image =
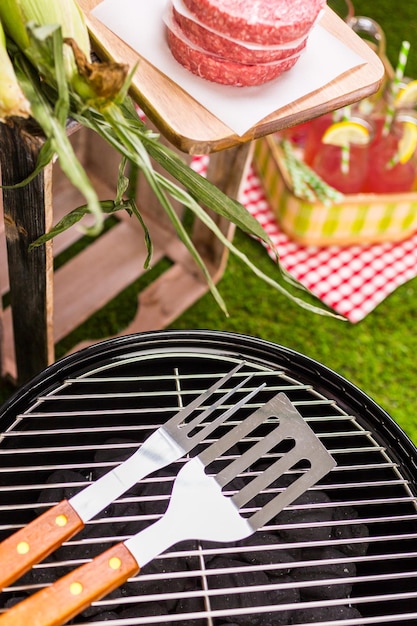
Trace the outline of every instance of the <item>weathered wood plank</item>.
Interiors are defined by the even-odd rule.
[[[15,340],[15,355],[19,377],[18,383],[22,383],[44,367],[53,358],[52,311],[50,305],[53,273],[52,260],[52,243],[29,252],[29,244],[50,228],[52,217],[51,167],[48,167],[30,183],[19,189],[3,189],[4,220],[9,269],[10,291],[10,300],[13,311],[13,329]],[[39,135],[26,125],[4,125],[0,126],[0,160],[3,185],[10,186],[23,180],[32,173],[43,141]]]

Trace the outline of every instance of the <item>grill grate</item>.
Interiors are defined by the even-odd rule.
[[[412,446],[383,412],[346,381],[314,362],[272,344],[221,333],[194,333],[154,333],[101,344],[52,367],[5,407],[0,419],[0,539],[8,535],[64,496],[68,497],[128,456],[155,429],[244,357],[247,363],[230,384],[251,372],[254,376],[249,388],[266,381],[266,388],[238,414],[240,420],[278,392],[285,392],[336,460],[337,468],[252,538],[231,546],[189,541],[179,544],[145,567],[142,573],[80,615],[73,623],[125,626],[168,623],[200,626],[322,624],[326,626],[417,623],[417,524],[415,454]],[[178,468],[177,464],[142,481],[91,522],[80,533],[2,594],[2,610],[12,603],[156,520],[165,511],[173,479]],[[223,429],[237,422],[235,416]]]

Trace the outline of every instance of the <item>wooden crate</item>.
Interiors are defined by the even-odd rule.
[[[70,185],[56,164],[47,168],[34,183],[20,190],[4,191],[4,232],[0,247],[3,260],[1,283],[3,295],[10,290],[10,303],[2,313],[1,373],[23,383],[55,359],[55,345],[139,277],[145,274],[144,264],[146,251],[142,229],[137,219],[119,211],[115,225],[54,272],[54,259],[80,239],[82,233],[75,227],[56,237],[52,243],[30,252],[27,245],[70,210],[84,203],[83,197]],[[153,265],[164,258],[169,259],[169,267],[139,294],[136,316],[121,334],[164,328],[209,290],[206,282],[184,245],[179,240],[169,220],[144,181],[140,179],[137,200],[150,232],[154,247]],[[114,199],[119,157],[106,143],[88,130],[77,128],[71,135],[71,140],[101,199]],[[17,167],[22,172],[21,161],[29,171],[41,144],[40,140],[23,129],[4,127],[2,131],[2,162],[4,185],[13,176],[15,181]],[[208,176],[229,195],[236,197],[248,159],[249,145],[224,151],[210,157]],[[222,276],[227,259],[227,251],[205,226],[196,221],[193,228],[193,238],[215,282]],[[234,228],[226,219],[215,217],[223,233],[232,239]],[[5,157],[5,148],[11,149],[18,139],[19,145],[14,154],[13,173]],[[4,267],[7,263],[4,247],[7,238],[10,285]],[[83,342],[72,349],[84,347]],[[180,214],[183,207],[176,207]]]

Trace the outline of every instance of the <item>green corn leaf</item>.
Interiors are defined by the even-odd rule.
[[[209,181],[193,170],[186,164],[181,159],[176,152],[158,142],[155,136],[144,132],[145,126],[136,113],[132,101],[129,99],[124,101],[121,109],[124,115],[126,125],[130,123],[130,128],[138,133],[151,156],[195,197],[205,206],[231,221],[244,231],[262,240],[273,248],[273,244],[259,222],[237,201],[228,197]]]
[[[155,196],[171,221],[179,237],[201,271],[217,303],[227,315],[227,309],[205,263],[173,206],[173,201],[181,203],[206,225],[227,249],[238,258],[257,276],[301,306],[325,315],[335,315],[325,310],[308,304],[293,295],[279,283],[261,272],[221,231],[207,209],[225,218],[247,233],[258,238],[273,249],[273,244],[257,220],[237,201],[228,197],[213,184],[188,166],[176,152],[163,144],[158,134],[148,128],[139,117],[132,101],[127,94],[134,69],[128,74],[125,66],[91,64],[88,34],[81,12],[72,0],[0,0],[0,19],[7,12],[7,19],[4,23],[10,49],[14,46],[13,63],[18,82],[31,106],[32,114],[44,132],[46,139],[33,175],[41,170],[57,154],[62,169],[71,183],[85,196],[86,204],[68,214],[48,233],[36,241],[32,246],[40,245],[64,230],[75,225],[89,212],[94,216],[94,225],[85,231],[94,236],[100,233],[105,214],[125,209],[137,218],[142,226],[148,251],[146,266],[151,263],[152,247],[148,230],[134,199],[134,181],[137,172],[141,172]],[[76,157],[66,131],[66,121],[69,116],[107,141],[122,157],[115,200],[100,201],[83,167]],[[70,29],[75,5],[78,16],[74,23],[80,25],[80,34]],[[278,265],[278,276],[290,284],[295,282]],[[174,180],[154,170],[153,161],[157,162]],[[127,177],[124,172],[128,166],[132,175]]]
[[[45,166],[47,157],[51,157],[56,153],[59,157],[61,168],[71,182],[85,197],[90,211],[95,217],[95,225],[89,229],[92,234],[98,234],[102,226],[103,215],[97,195],[83,167],[75,154],[67,134],[65,126],[67,115],[63,116],[62,112],[68,110],[69,99],[67,95],[67,82],[63,88],[64,93],[58,93],[55,103],[51,104],[48,100],[43,89],[43,83],[33,68],[22,54],[17,54],[16,65],[18,73],[19,81],[31,105],[33,117],[41,127],[47,139],[47,147],[42,154],[42,161]],[[63,58],[59,54],[55,59],[55,64],[57,79],[57,86],[62,85]],[[53,45],[58,50],[63,48],[59,44],[61,37],[60,28],[53,30],[52,39],[56,40]]]

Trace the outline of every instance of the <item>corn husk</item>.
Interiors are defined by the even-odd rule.
[[[75,39],[80,49],[88,56],[90,55],[90,45],[88,32],[86,28],[82,12],[73,0],[62,2],[55,0],[0,0],[0,18],[6,31],[22,51],[30,57],[34,52],[31,45],[31,41],[27,31],[26,25],[32,23],[38,25],[61,25],[63,38]],[[65,62],[68,80],[70,80],[76,71],[75,61],[69,49],[65,53]]]
[[[44,28],[43,37],[49,36],[58,25],[61,29],[62,38],[65,43],[63,50],[65,74],[68,82],[83,100],[96,100],[102,103],[112,100],[120,91],[127,77],[128,69],[126,65],[114,63],[91,63],[91,51],[88,31],[83,14],[75,0],[0,0],[0,16],[5,30],[25,55],[37,68],[45,80],[53,83],[55,79],[50,62],[42,56],[28,29],[28,25]]]
[[[0,21],[0,121],[4,122],[8,118],[16,116],[26,118],[30,116],[31,112],[30,104],[23,92],[18,81],[11,61],[6,48],[6,41],[4,31]]]

